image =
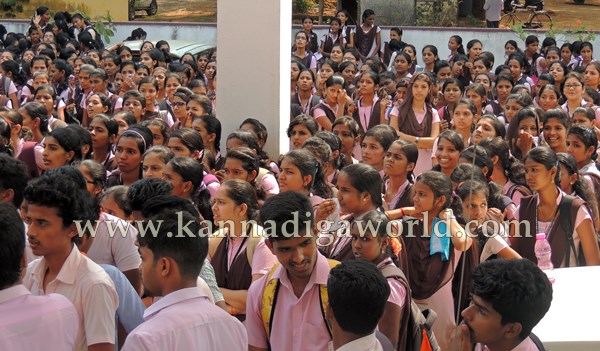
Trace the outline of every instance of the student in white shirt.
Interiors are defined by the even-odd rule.
[[[83,351],[113,351],[115,339],[115,314],[118,304],[118,297],[112,281],[103,269],[90,259],[80,253],[74,242],[80,234],[75,221],[96,221],[99,212],[95,208],[92,197],[75,182],[69,178],[58,174],[41,176],[32,181],[25,190],[25,198],[28,203],[27,215],[28,229],[27,234],[33,255],[44,256],[29,264],[23,283],[35,295],[46,295],[52,293],[58,293],[68,298],[76,308],[79,318],[79,331],[75,343],[75,349]]]
[[[144,312],[144,322],[130,333],[123,348],[124,351],[132,350],[210,350],[219,351],[224,350],[239,351],[247,349],[247,333],[242,323],[211,302],[208,296],[197,285],[197,278],[208,252],[208,237],[200,235],[202,227],[197,217],[185,211],[176,211],[165,208],[163,212],[146,220],[145,224],[162,221],[156,235],[138,236],[138,242],[142,263],[140,267],[144,288],[148,296],[163,296]],[[185,224],[186,234],[181,236],[172,234],[181,232],[182,228],[181,223]]]
[[[53,350],[62,351],[68,351],[73,350],[79,322],[77,312],[71,302],[63,296],[56,294],[51,294],[47,296],[33,296],[29,290],[21,283],[22,273],[26,267],[24,226],[16,208],[9,203],[0,202],[0,225],[3,229],[0,239],[0,350],[47,350],[50,344]]]

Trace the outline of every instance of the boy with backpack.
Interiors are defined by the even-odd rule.
[[[299,351],[303,350],[326,351],[331,340],[331,332],[325,318],[325,313],[328,299],[327,290],[327,281],[331,267],[335,266],[339,262],[328,260],[318,252],[314,230],[313,210],[309,198],[299,193],[288,191],[267,199],[260,212],[260,218],[267,237],[266,244],[279,261],[268,274],[253,282],[248,291],[246,314],[246,326],[248,334],[249,351],[269,350],[278,351]]]

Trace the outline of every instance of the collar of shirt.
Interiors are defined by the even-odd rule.
[[[557,189],[559,193],[556,199],[556,204],[559,205],[562,198],[564,194],[564,192],[559,188],[557,188]],[[540,206],[539,205],[540,203],[540,198],[538,193],[538,196],[536,198],[536,205]]]
[[[177,290],[163,297],[154,303],[144,311],[143,317],[145,321],[152,317],[163,309],[184,301],[193,299],[198,298],[205,298],[209,300],[208,296],[198,287],[191,287]]]
[[[525,339],[514,348],[510,351],[538,351],[538,349],[534,342],[531,340],[532,339],[528,337]],[[486,346],[479,344],[478,343],[475,349],[477,351],[492,351]]]
[[[30,295],[31,293],[24,285],[20,284],[7,288],[2,290],[0,290],[0,304],[19,297],[22,296],[26,295]]]
[[[379,341],[376,338],[374,331],[373,333],[361,338],[356,339],[342,346],[335,351],[373,351],[382,350],[382,347]],[[330,341],[329,348],[330,351],[334,351],[333,343]]]
[[[55,280],[57,280],[63,283],[71,285],[74,284],[77,272],[77,268],[84,256],[81,254],[73,243],[71,251],[67,258],[63,264]],[[43,279],[47,266],[44,257],[42,257],[40,262],[37,266],[35,271],[32,272],[34,281],[36,281],[41,291],[43,284],[42,285]]]
[[[329,274],[330,268],[326,258],[321,253],[317,251],[316,256],[316,262],[314,266],[313,271],[304,292],[309,291],[313,285],[326,285]],[[293,292],[293,289],[285,268],[283,265],[279,264],[271,279],[279,279],[281,283],[286,286]]]

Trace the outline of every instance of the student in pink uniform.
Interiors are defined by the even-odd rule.
[[[182,230],[179,220],[185,224],[190,233],[202,233],[201,225],[197,217],[188,212],[164,209],[161,213],[146,220],[145,224],[161,221],[161,225],[156,235],[138,237],[139,250],[142,258],[140,269],[145,290],[149,296],[163,296],[160,300],[154,302],[144,313],[144,322],[130,333],[122,350],[226,350],[236,351],[245,349],[247,341],[246,331],[241,323],[210,301],[210,297],[202,290],[198,288],[197,280],[208,251],[208,239],[204,236],[193,236],[185,235],[176,238],[171,235]]]
[[[318,252],[313,217],[312,206],[307,196],[292,191],[288,191],[267,199],[260,212],[260,219],[268,236],[265,243],[277,258],[279,262],[270,273],[253,282],[249,289],[246,307],[246,328],[249,336],[248,351],[272,350],[277,351],[327,351],[331,337],[320,301],[322,286],[327,284],[331,263]],[[263,317],[263,304],[265,291],[268,284],[277,284],[272,300],[269,328],[265,328]],[[286,230],[290,235],[282,235]]]

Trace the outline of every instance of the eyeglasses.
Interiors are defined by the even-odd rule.
[[[565,84],[564,87],[566,89],[574,89],[578,88],[582,86],[581,84]]]
[[[173,102],[172,105],[174,107],[182,107],[186,106],[186,103],[182,102]]]

